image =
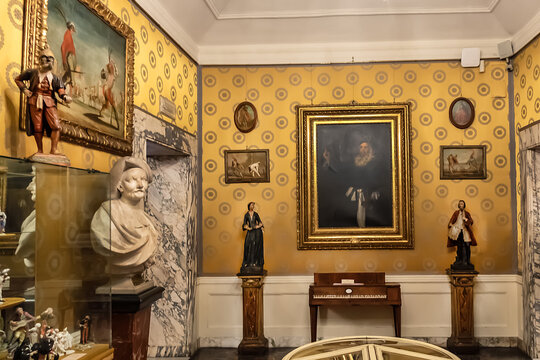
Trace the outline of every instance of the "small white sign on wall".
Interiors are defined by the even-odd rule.
[[[175,119],[176,109],[176,105],[172,101],[165,97],[161,95],[160,94],[159,111],[159,112],[166,116],[170,117],[171,119]]]

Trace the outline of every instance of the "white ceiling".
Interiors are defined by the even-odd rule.
[[[480,48],[482,58],[498,58],[497,44],[510,39],[516,52],[540,32],[540,0],[137,0],[138,4],[176,41],[200,64],[283,64],[306,63],[333,63],[406,60],[460,59],[462,48]]]

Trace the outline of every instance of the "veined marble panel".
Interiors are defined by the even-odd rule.
[[[153,280],[156,285],[164,287],[163,297],[152,305],[148,357],[171,358],[189,356],[194,341],[193,337],[194,299],[197,264],[196,241],[197,215],[197,166],[196,141],[195,137],[174,126],[136,108],[134,114],[134,151],[133,156],[143,158],[147,161],[153,172],[153,181],[149,186],[146,210],[155,220],[156,227],[161,235],[152,263],[144,274],[147,279]]]
[[[520,148],[522,168],[521,174],[522,194],[522,230],[524,262],[523,274],[524,330],[523,341],[528,354],[533,358],[539,358],[540,352],[540,235],[540,121],[524,127],[520,132]]]

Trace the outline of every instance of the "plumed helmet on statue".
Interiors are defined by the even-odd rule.
[[[130,157],[122,157],[116,162],[110,171],[111,189],[111,193],[110,195],[111,199],[116,199],[120,198],[121,194],[119,190],[118,191],[118,186],[121,182],[123,173],[128,170],[132,168],[141,168],[145,172],[148,183],[152,183],[152,172],[150,168],[147,163],[143,160],[138,158]]]

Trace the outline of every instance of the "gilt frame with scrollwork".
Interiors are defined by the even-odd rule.
[[[77,115],[78,109],[74,109],[69,112],[63,110],[62,105],[59,106],[59,115],[61,126],[61,140],[111,153],[118,155],[128,155],[132,153],[134,81],[134,31],[116,15],[102,2],[98,0],[74,0],[86,8],[88,17],[95,17],[100,20],[109,28],[125,40],[125,52],[119,55],[124,66],[120,72],[125,75],[117,80],[123,90],[115,96],[116,108],[121,109],[121,116],[114,118],[114,124],[111,116],[112,131],[108,132],[103,126],[89,126],[88,120],[84,122],[80,120],[85,114],[81,112]],[[22,69],[36,68],[38,64],[38,57],[41,51],[49,46],[47,37],[49,29],[49,0],[25,0],[24,9],[25,13],[23,35],[23,46]],[[26,99],[21,93],[20,118],[19,122],[21,130],[26,130],[25,120],[26,112]],[[102,83],[96,87],[90,95],[97,97],[105,91]],[[106,100],[101,99],[101,105],[96,99],[93,112],[97,112]],[[57,70],[62,67],[62,59],[57,59]],[[80,53],[76,56],[94,56],[96,55]],[[111,51],[119,51],[114,47]],[[104,60],[99,63],[105,65]],[[99,118],[93,113],[95,119]],[[104,79],[102,73],[100,78]]]
[[[298,234],[297,245],[299,250],[341,249],[389,249],[414,247],[410,121],[410,103],[405,103],[385,104],[309,105],[297,106],[297,131],[298,135],[297,156],[297,189]]]

